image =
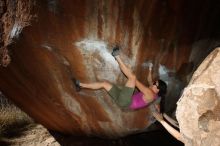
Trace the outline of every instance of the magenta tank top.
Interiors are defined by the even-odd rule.
[[[148,105],[148,103],[144,101],[143,96],[145,95],[141,92],[137,92],[136,94],[135,92],[131,98],[132,98],[132,101],[129,107],[130,109],[135,110],[141,108],[142,108]],[[155,95],[154,98],[155,99],[159,96]]]

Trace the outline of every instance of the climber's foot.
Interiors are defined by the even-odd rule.
[[[75,87],[75,89],[78,93],[81,89],[80,84],[80,81],[74,78],[71,79]]]
[[[118,56],[120,52],[118,51],[120,50],[118,46],[114,46],[116,47],[113,47],[112,56],[116,57],[117,56]]]

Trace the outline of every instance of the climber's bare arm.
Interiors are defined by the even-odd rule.
[[[179,128],[178,122],[170,117],[165,113],[163,113],[164,120],[165,118],[169,123],[177,128]]]
[[[156,110],[158,110],[156,111],[160,113],[160,104],[159,103],[155,103],[154,105]]]
[[[153,85],[152,72],[152,68],[149,68],[149,72],[147,78],[148,82],[150,86]]]
[[[168,124],[168,123],[163,120],[160,122],[167,131],[174,137],[178,140],[184,143],[183,139],[180,133],[181,132],[179,132]]]
[[[154,99],[152,95],[152,93],[148,87],[143,84],[138,80],[136,78],[136,80],[135,84],[138,89],[144,94],[145,98],[147,98],[147,99],[149,102],[153,100]]]
[[[184,143],[183,138],[180,133],[180,132],[175,129],[171,126],[165,121],[163,119],[162,115],[157,112],[153,112],[153,116],[158,120],[169,133],[178,140]]]

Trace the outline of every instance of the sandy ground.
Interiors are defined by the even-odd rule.
[[[44,126],[37,124],[33,124],[35,125],[30,125],[14,130],[15,131],[11,130],[13,132],[8,133],[5,135],[0,137],[0,145],[9,146],[60,146],[60,145],[50,134],[47,129],[43,127]]]
[[[115,140],[106,139],[102,139],[93,137],[82,137],[67,135],[65,136],[56,132],[50,134],[50,132],[45,128],[41,125],[37,124],[32,125],[34,124],[17,129],[11,129],[12,132],[8,133],[2,137],[0,137],[0,146],[62,146],[116,146],[147,146],[145,145],[151,146],[160,145],[179,146],[183,146],[183,144],[177,141],[170,135],[164,130],[160,130],[148,132],[136,135],[130,136]]]

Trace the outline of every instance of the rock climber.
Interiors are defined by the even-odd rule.
[[[118,63],[121,70],[127,78],[128,79],[126,83],[121,89],[118,85],[112,84],[106,81],[89,83],[83,83],[76,79],[72,79],[74,84],[77,91],[79,91],[83,88],[91,89],[96,90],[101,89],[105,89],[113,100],[121,107],[124,108],[128,108],[132,110],[143,108],[147,106],[152,102],[158,99],[159,98],[164,98],[165,94],[166,94],[167,86],[165,82],[161,80],[160,79],[153,82],[151,74],[152,66],[151,64],[149,67],[149,74],[148,76],[149,86],[146,86],[138,80],[130,68],[127,67],[121,59],[120,56],[120,50],[117,46],[113,48],[112,56],[115,58]],[[140,91],[136,92],[134,91],[136,87]]]

